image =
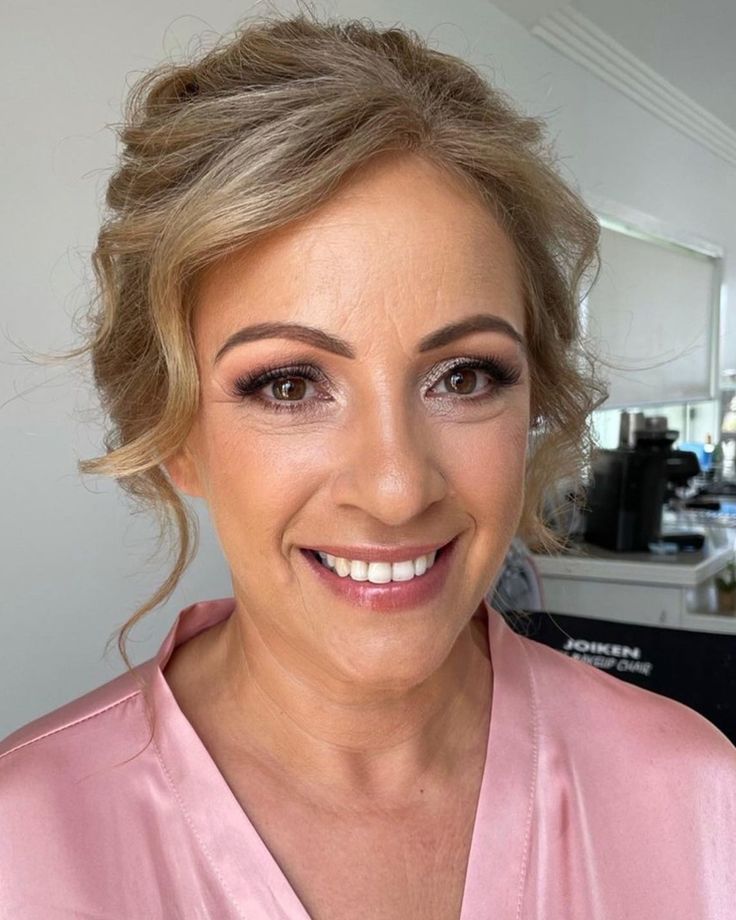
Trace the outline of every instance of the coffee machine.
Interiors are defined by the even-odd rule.
[[[700,473],[700,465],[696,453],[671,449],[680,432],[667,428],[667,419],[663,416],[646,417],[641,413],[622,413],[619,446],[614,449],[599,449],[593,457],[590,484],[587,490],[584,537],[587,543],[620,552],[649,552],[651,545],[660,543],[664,502],[681,486]]]

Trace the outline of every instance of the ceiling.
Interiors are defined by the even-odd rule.
[[[571,4],[554,0],[493,0],[493,4],[531,29],[546,16],[568,7],[579,12],[646,65],[729,127],[736,131],[736,0],[575,0]]]

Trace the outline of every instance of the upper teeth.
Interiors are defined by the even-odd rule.
[[[340,577],[348,577],[357,581],[369,581],[373,583],[382,584],[392,581],[408,581],[417,576],[423,575],[434,563],[437,551],[435,550],[429,554],[420,556],[414,560],[393,563],[385,562],[368,562],[357,560],[351,560],[318,551],[318,555],[324,564],[335,570]]]

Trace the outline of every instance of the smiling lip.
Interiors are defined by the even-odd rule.
[[[313,550],[309,549],[300,549],[306,563],[322,585],[338,598],[355,606],[378,612],[390,612],[420,607],[440,595],[447,580],[457,543],[456,537],[438,553],[434,565],[423,574],[405,582],[392,582],[377,584],[367,581],[361,582],[355,581],[348,576],[341,577],[336,572],[321,564]],[[407,561],[402,558],[395,561]]]

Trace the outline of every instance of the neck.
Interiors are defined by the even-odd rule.
[[[214,710],[233,757],[255,760],[314,801],[333,803],[341,801],[387,806],[423,800],[426,790],[450,788],[472,754],[485,754],[491,699],[492,677],[485,617],[472,619],[463,629],[445,661],[426,681],[402,691],[382,692],[330,687],[328,693],[323,682],[290,672],[281,664],[249,619],[237,608],[211,641],[208,673],[219,675]]]

